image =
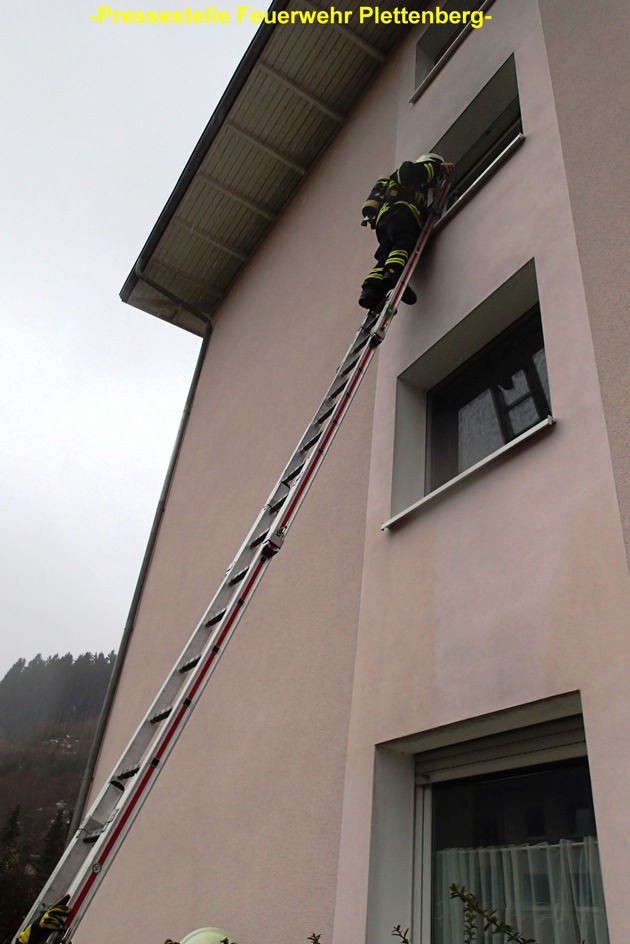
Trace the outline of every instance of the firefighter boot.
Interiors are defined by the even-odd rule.
[[[358,301],[360,307],[370,310],[377,308],[384,301],[384,294],[379,283],[378,289],[376,286],[363,286]]]
[[[387,292],[394,288],[401,273],[391,269],[386,269],[382,282],[383,287],[386,293]],[[414,290],[408,285],[405,288],[401,298],[402,302],[409,305],[414,305],[417,300],[417,296]]]

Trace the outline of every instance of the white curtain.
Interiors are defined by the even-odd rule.
[[[434,898],[436,939],[437,944],[464,944],[463,903],[458,899],[450,899],[449,886],[453,883],[461,885],[478,897],[486,910],[496,909],[498,920],[509,924],[525,936],[543,944],[609,944],[597,840],[591,836],[579,841],[562,840],[557,844],[517,845],[513,846],[463,849],[447,849],[436,854],[436,864]],[[479,926],[476,938],[477,944],[496,944],[504,939],[486,932]]]

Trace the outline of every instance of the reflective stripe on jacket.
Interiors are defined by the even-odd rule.
[[[363,207],[363,215],[368,217],[376,215],[376,224],[391,207],[401,204],[407,206],[413,214],[419,225],[422,225],[426,210],[429,190],[437,180],[437,166],[431,161],[420,163],[405,160],[390,176],[380,178],[373,187]]]

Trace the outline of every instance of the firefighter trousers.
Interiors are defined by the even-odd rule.
[[[421,225],[411,209],[405,204],[395,204],[381,215],[376,227],[376,234],[379,244],[375,253],[376,265],[368,274],[362,285],[363,289],[369,288],[384,293],[396,284],[414,248],[421,231]]]

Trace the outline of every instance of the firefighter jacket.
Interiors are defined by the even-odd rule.
[[[381,178],[376,182],[364,204],[362,212],[374,228],[390,208],[396,205],[405,205],[413,214],[420,227],[423,223],[426,212],[429,190],[439,180],[439,165],[432,161],[422,162],[405,161],[390,175]]]

